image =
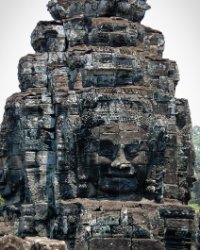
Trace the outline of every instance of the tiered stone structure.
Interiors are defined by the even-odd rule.
[[[13,95],[7,100],[0,136],[0,194],[5,200],[5,204],[1,211],[1,235],[14,234],[26,240],[10,236],[3,237],[0,241],[1,250],[11,246],[15,249],[41,249],[46,245],[48,249],[93,250],[141,250],[145,249],[170,250],[175,249],[179,250],[194,249],[194,237],[196,228],[194,211],[186,205],[190,198],[190,188],[194,180],[193,168],[194,164],[194,151],[191,142],[191,125],[190,114],[187,100],[175,98],[175,90],[179,77],[176,62],[161,57],[164,47],[164,38],[162,33],[140,24],[145,12],[149,7],[145,0],[51,0],[48,4],[48,8],[55,21],[40,21],[31,35],[31,42],[36,53],[23,57],[19,63],[19,78],[21,92]]]

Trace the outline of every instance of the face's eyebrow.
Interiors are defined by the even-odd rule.
[[[118,144],[115,144],[112,140],[104,139],[100,139],[99,142],[101,146],[101,143],[106,144],[110,146],[115,146]]]
[[[124,145],[127,146],[132,146],[138,148],[141,146],[141,142],[137,141],[131,141],[128,143]]]
[[[147,145],[147,141],[141,141],[137,140],[139,141],[133,141],[125,145],[125,148],[127,148],[131,147],[132,149],[134,148],[136,150],[145,151],[149,150],[149,146]]]

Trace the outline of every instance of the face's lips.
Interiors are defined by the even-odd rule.
[[[136,173],[135,170],[133,166],[129,166],[125,168],[114,168],[109,165],[103,165],[105,166],[100,166],[100,171],[102,176],[112,177],[112,178],[116,177],[123,178],[131,178],[135,177]]]
[[[130,178],[125,177],[103,176],[105,177],[101,177],[99,181],[99,187],[103,192],[114,193],[131,193],[135,191],[138,187],[138,181],[136,177],[128,177]]]
[[[135,174],[125,173],[122,171],[116,172],[118,171],[113,171],[115,172],[110,172],[104,175],[105,176],[109,178],[127,178],[125,179],[130,178],[134,178],[135,176]]]

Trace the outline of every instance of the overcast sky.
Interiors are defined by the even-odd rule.
[[[200,0],[147,0],[152,9],[148,11],[142,23],[158,30],[162,31],[165,37],[165,50],[164,57],[177,61],[181,79],[177,88],[176,97],[181,98],[186,98],[189,100],[193,124],[200,125],[200,113],[199,109],[200,103],[199,79],[200,65],[199,61],[200,59],[200,17],[199,13],[200,7]],[[0,17],[0,104],[0,121],[2,120],[6,98],[19,90],[18,86],[17,69],[18,62],[21,57],[29,53],[34,53],[30,43],[30,35],[39,20],[50,20],[52,19],[46,8],[47,0],[19,0],[5,1],[1,0]]]

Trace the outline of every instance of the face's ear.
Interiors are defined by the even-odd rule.
[[[157,150],[157,139],[154,137],[153,137],[148,141],[148,145],[150,152],[156,152]]]
[[[162,126],[155,126],[150,134],[149,141],[148,140],[148,145],[150,152],[163,151],[166,149],[168,140],[168,136],[166,130],[166,128]]]

